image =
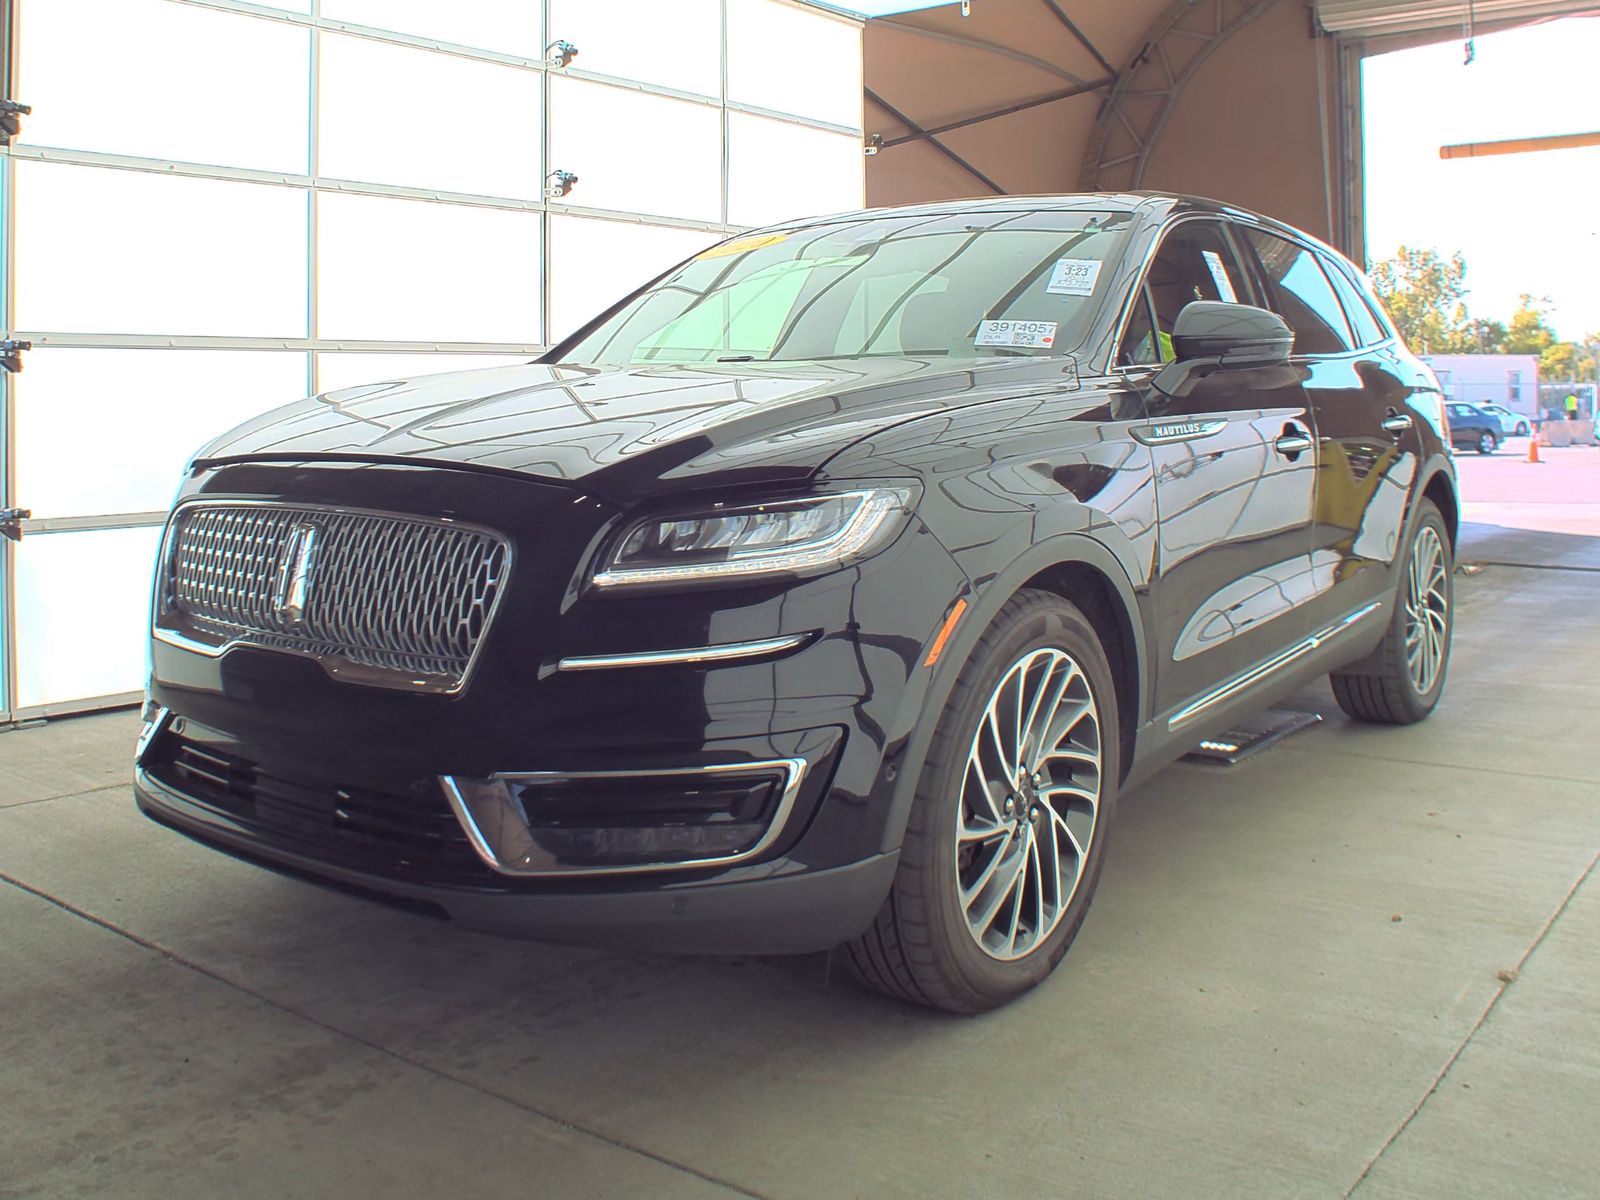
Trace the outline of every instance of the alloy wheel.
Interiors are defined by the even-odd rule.
[[[1405,607],[1405,656],[1412,685],[1419,696],[1426,696],[1434,689],[1444,668],[1448,642],[1449,610],[1447,559],[1439,534],[1431,525],[1422,525],[1413,544],[1408,567]]]
[[[1001,960],[1022,959],[1042,945],[1060,924],[1084,876],[1097,823],[1103,763],[1098,710],[1084,670],[1068,654],[1054,647],[1027,652],[1002,675],[989,700],[970,745],[957,814],[955,861],[959,899],[970,936],[988,956]]]

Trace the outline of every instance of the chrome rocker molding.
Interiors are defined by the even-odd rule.
[[[496,829],[488,832],[473,811],[454,776],[440,776],[440,784],[473,849],[490,869],[507,876],[550,878],[623,875],[728,866],[757,857],[777,841],[793,809],[809,763],[798,757],[751,762],[653,770],[573,772],[502,772],[491,776],[487,782],[544,780],[617,779],[780,772],[785,776],[781,794],[768,828],[755,845],[736,854],[690,860],[610,866],[551,869],[522,866],[515,846],[506,844],[520,835],[525,844],[530,836],[524,819],[512,803],[503,803],[493,815]]]
[[[798,649],[813,638],[813,632],[796,635],[737,643],[729,643],[680,649],[606,655],[565,657],[558,661],[558,671],[587,671],[634,667],[714,663],[779,655]]]
[[[1182,708],[1168,720],[1168,731],[1175,731],[1195,720],[1214,707],[1253,687],[1349,630],[1382,607],[1383,601],[1375,601],[1315,633],[1271,659],[1199,698]]]

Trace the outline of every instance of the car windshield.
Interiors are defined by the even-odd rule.
[[[1048,355],[1071,342],[1115,274],[1101,267],[1116,258],[1131,218],[1127,213],[1054,211],[867,217],[736,238],[702,252],[638,295],[559,355],[563,361],[605,364],[649,364],[809,360],[885,356]]]

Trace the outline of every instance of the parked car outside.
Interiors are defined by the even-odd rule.
[[[190,463],[160,548],[136,799],[153,819],[238,857],[470,925],[540,938],[688,951],[801,952],[836,947],[859,978],[894,996],[955,1011],[986,1010],[1036,985],[1057,965],[1087,914],[1120,794],[1205,738],[1323,673],[1347,714],[1399,725],[1426,718],[1442,694],[1450,649],[1457,494],[1439,390],[1347,259],[1292,228],[1208,200],[1111,194],[933,204],[799,221],[727,240],[669,271],[530,363],[350,388],[271,412],[212,441]]]
[[[1525,414],[1517,413],[1497,403],[1485,403],[1477,406],[1497,419],[1500,426],[1502,437],[1531,435],[1533,427],[1533,419]]]
[[[1453,447],[1475,449],[1481,454],[1491,454],[1496,450],[1503,435],[1499,419],[1478,406],[1458,401],[1450,401],[1447,406],[1450,440]]]

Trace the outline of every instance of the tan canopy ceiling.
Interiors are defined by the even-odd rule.
[[[972,0],[866,22],[866,130],[876,149],[866,171],[869,203],[892,204],[961,196],[1145,188],[1207,195],[1275,215],[1357,253],[1361,247],[1359,58],[1368,53],[1465,35],[1469,4],[1378,0],[1038,0]],[[1546,17],[1596,11],[1596,0],[1473,0],[1472,24],[1478,33]]]

